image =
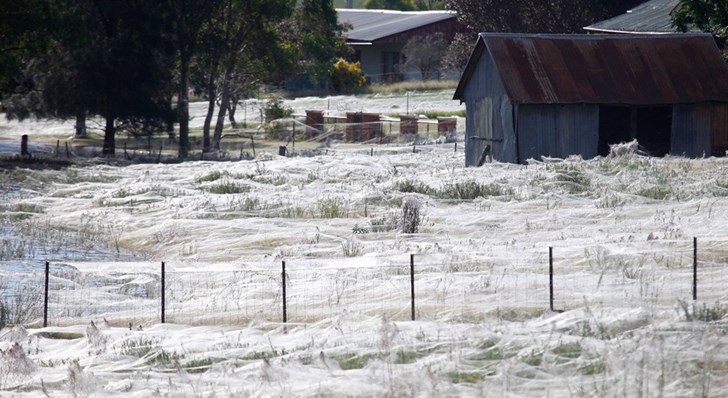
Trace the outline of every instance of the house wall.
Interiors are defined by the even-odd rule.
[[[465,136],[466,166],[476,166],[486,145],[491,144],[492,154],[495,160],[512,163],[517,162],[516,151],[516,141],[513,122],[513,107],[508,98],[501,80],[490,55],[487,51],[483,51],[475,70],[463,91],[463,98],[466,105],[466,121]]]
[[[586,159],[595,157],[598,153],[599,129],[599,105],[521,105],[518,109],[517,121],[518,131],[518,153],[519,161],[523,163],[530,158],[541,160],[542,156],[562,158],[577,154]]]
[[[383,74],[385,68],[383,64],[385,52],[392,53],[399,53],[399,61],[400,63],[404,61],[402,53],[403,44],[388,43],[386,44],[374,44],[370,45],[356,46],[355,49],[359,51],[358,55],[362,70],[365,74],[371,83],[381,83],[386,78]]]

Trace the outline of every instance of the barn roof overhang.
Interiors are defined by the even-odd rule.
[[[358,43],[367,43],[374,44],[378,42],[386,42],[404,33],[434,25],[456,18],[456,13],[451,11],[417,11],[407,12],[403,11],[383,10],[341,9],[336,9],[339,23],[349,24],[352,28],[343,33],[350,45],[358,45]]]

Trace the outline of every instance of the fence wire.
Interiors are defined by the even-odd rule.
[[[409,256],[348,258],[331,261],[300,259],[286,264],[284,297],[282,263],[230,266],[223,270],[213,264],[192,269],[168,264],[163,275],[159,264],[93,263],[51,264],[49,269],[47,314],[44,314],[45,264],[25,262],[0,262],[0,319],[7,324],[42,325],[45,315],[50,326],[104,321],[112,325],[137,328],[161,322],[163,307],[166,322],[195,325],[245,325],[254,322],[283,322],[284,301],[287,322],[312,323],[345,313],[387,317],[394,320],[411,320],[413,304],[416,319],[475,321],[494,316],[509,320],[524,320],[544,313],[550,307],[549,258],[547,253],[516,262],[510,257],[496,258],[458,257],[418,255],[414,257],[414,298]],[[553,247],[553,306],[557,311],[600,306],[609,308],[668,307],[690,301],[695,293],[702,302],[728,301],[726,266],[728,259],[728,241],[700,241],[698,249],[697,291],[693,290],[693,241],[665,241],[620,246],[612,245]]]

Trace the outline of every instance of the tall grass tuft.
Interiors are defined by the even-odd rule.
[[[406,200],[403,206],[402,213],[402,233],[417,233],[421,222],[421,218],[420,211],[421,205],[419,201],[415,198],[411,197]]]
[[[470,200],[482,197],[488,197],[512,195],[513,191],[510,187],[506,187],[496,184],[485,184],[472,181],[468,181],[466,182],[461,182],[448,184],[437,191],[436,196],[443,199],[464,200]]]
[[[209,192],[216,194],[236,194],[245,193],[249,191],[250,187],[246,185],[241,184],[230,181],[224,181],[220,183],[209,187]]]
[[[711,322],[720,321],[728,315],[728,307],[716,302],[713,306],[709,306],[705,303],[698,305],[694,303],[690,305],[686,302],[682,300],[678,301],[680,307],[679,312],[682,311],[685,320],[690,322],[694,321]]]
[[[319,218],[325,219],[340,218],[346,217],[348,213],[346,200],[336,197],[325,197],[318,200],[316,207],[315,215]]]

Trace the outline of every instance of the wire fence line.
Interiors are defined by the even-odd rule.
[[[695,242],[654,243],[652,248],[637,255],[608,251],[605,246],[565,247],[550,248],[550,256],[543,255],[543,265],[524,267],[487,260],[479,261],[443,260],[438,256],[412,255],[383,264],[362,257],[333,267],[330,262],[299,260],[265,268],[220,270],[175,268],[169,264],[136,263],[129,267],[116,263],[44,264],[6,261],[0,263],[0,297],[3,323],[33,326],[63,326],[93,321],[134,328],[164,322],[194,325],[237,325],[258,322],[312,323],[344,313],[385,316],[394,320],[422,319],[476,321],[488,316],[498,316],[508,320],[522,320],[541,315],[549,309],[556,311],[598,306],[617,308],[644,306],[675,306],[676,302],[697,299],[706,302],[728,300],[724,286],[727,281],[728,241],[703,242],[703,259],[695,257],[697,246]]]

